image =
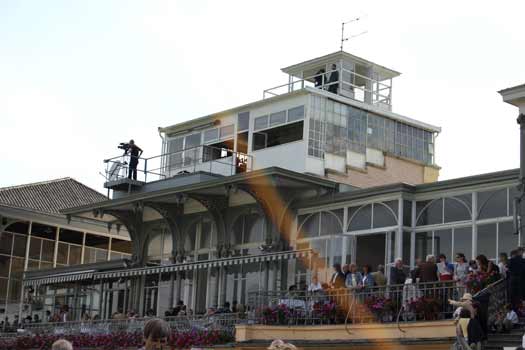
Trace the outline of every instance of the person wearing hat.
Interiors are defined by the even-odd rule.
[[[449,304],[457,307],[456,311],[454,313],[455,315],[459,313],[461,309],[459,308],[464,308],[470,312],[470,317],[473,318],[475,317],[475,310],[472,303],[473,299],[472,295],[469,293],[464,293],[460,301],[457,301],[449,299]]]

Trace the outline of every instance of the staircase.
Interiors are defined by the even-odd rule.
[[[513,349],[519,346],[521,346],[522,342],[522,337],[524,333],[525,329],[520,329],[518,330],[514,330],[509,333],[497,334],[489,334],[489,339],[486,345],[483,349],[486,350],[502,350],[506,347],[510,347]]]

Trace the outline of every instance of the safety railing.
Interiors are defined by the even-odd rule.
[[[249,303],[254,323],[267,324],[296,325],[370,323],[408,322],[420,320],[440,320],[452,318],[454,307],[448,304],[448,299],[458,299],[465,290],[453,281],[448,282],[421,283],[350,289],[345,288],[339,289],[320,290],[313,292],[255,292],[250,294]]]
[[[303,78],[298,78],[292,77],[288,83],[276,86],[263,91],[263,99],[303,89],[307,86],[336,93],[369,104],[391,106],[391,80],[377,80],[344,68],[329,71],[325,73],[321,73]],[[340,73],[337,81],[330,81],[330,74],[336,71]],[[356,80],[364,81],[364,84],[357,84]]]
[[[105,168],[103,173],[106,182],[115,182],[123,179],[130,178],[143,182],[149,182],[163,179],[177,175],[202,171],[227,176],[243,172],[251,171],[253,164],[253,157],[246,154],[228,149],[204,145],[197,146],[174,152],[165,153],[147,158],[139,157],[136,172],[136,178],[130,175],[130,155],[125,154],[104,160]]]
[[[129,333],[142,332],[145,324],[149,318],[127,318],[125,319],[95,320],[81,321],[54,322],[32,323],[24,324],[17,333],[42,334],[108,334],[125,332]],[[231,313],[221,313],[223,314],[205,315],[199,315],[168,317],[163,318],[169,323],[171,329],[178,332],[187,332],[195,330],[206,331],[214,330],[224,332],[233,336],[235,329],[235,325],[248,322],[245,314]]]

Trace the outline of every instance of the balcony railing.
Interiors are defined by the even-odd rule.
[[[122,332],[133,333],[143,331],[145,322],[147,322],[148,318],[128,318],[124,319],[93,320],[81,321],[53,322],[31,323],[22,325],[23,332],[31,334],[58,334],[62,335],[77,334],[109,334]],[[165,317],[164,320],[167,321],[171,329],[180,332],[188,332],[194,330],[212,330],[221,331],[233,335],[235,330],[235,325],[249,322],[248,321],[245,314],[229,313],[221,313],[223,314],[203,315],[193,315],[170,317]]]
[[[326,291],[306,292],[301,291],[281,292],[255,292],[250,295],[249,308],[254,310],[253,318],[255,323],[265,324],[308,325],[331,324],[390,322],[407,322],[421,320],[436,320],[451,319],[455,308],[448,303],[448,299],[458,300],[466,289],[452,282],[422,283],[373,287],[358,289],[331,289]]]
[[[337,94],[354,99],[355,100],[387,109],[391,109],[392,96],[391,87],[392,87],[391,80],[377,80],[343,68],[322,73],[303,78],[298,78],[292,77],[290,82],[264,90],[263,95],[263,99],[291,92],[309,87],[330,91],[333,86],[337,86]],[[330,74],[335,71],[339,71],[339,80],[334,82],[329,81]],[[356,80],[362,82],[357,84]]]
[[[174,152],[165,153],[147,158],[139,157],[137,169],[137,181],[148,182],[165,179],[177,175],[197,172],[202,171],[227,176],[252,170],[253,160],[252,156],[239,152],[228,149],[204,145],[190,148]],[[106,183],[116,182],[128,178],[130,169],[129,164],[132,156],[126,154],[104,160],[105,167],[103,176],[104,175]]]

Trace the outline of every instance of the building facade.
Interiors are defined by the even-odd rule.
[[[161,314],[181,300],[196,313],[234,301],[249,306],[252,292],[285,290],[292,285],[305,285],[314,274],[322,281],[328,281],[332,264],[384,265],[390,267],[396,258],[401,258],[408,269],[427,255],[464,253],[470,260],[480,253],[497,262],[499,252],[507,252],[523,242],[514,222],[519,171],[514,170],[438,182],[439,167],[435,163],[435,138],[440,128],[392,112],[391,80],[400,73],[344,52],[338,52],[282,69],[289,75],[289,83],[265,91],[263,100],[190,121],[158,129],[163,139],[161,155],[139,160],[139,180],[127,179],[126,160],[119,156],[106,160],[106,187],[112,194],[112,198],[59,210],[66,220],[80,220],[129,234],[130,246],[125,259],[26,272],[24,276],[24,298],[41,309],[60,290],[74,297],[63,302],[82,311],[72,316],[79,318],[83,312],[109,319],[116,311]]]
[[[15,314],[19,315],[22,292],[23,271],[34,271],[88,264],[111,260],[119,260],[130,256],[130,240],[125,229],[118,232],[115,228],[110,229],[105,225],[92,221],[73,219],[67,220],[66,216],[59,213],[60,210],[77,205],[94,203],[108,199],[105,196],[70,178],[56,180],[4,188],[0,188],[0,310],[2,315],[13,321]],[[64,291],[56,290],[52,298],[46,299],[40,311],[48,310],[53,311],[56,305],[67,303],[74,307],[71,301],[73,294]],[[22,299],[22,309],[29,309],[28,301]]]

